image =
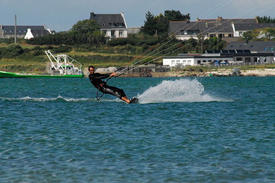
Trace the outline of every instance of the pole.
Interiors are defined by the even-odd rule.
[[[15,14],[15,20],[14,33],[14,42],[16,45],[17,41],[17,18]]]

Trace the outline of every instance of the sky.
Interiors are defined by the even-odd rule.
[[[70,30],[72,26],[80,20],[89,19],[91,11],[97,14],[117,14],[121,12],[124,12],[128,27],[139,27],[144,25],[145,18],[145,14],[149,11],[155,15],[158,15],[166,10],[176,10],[184,14],[190,13],[191,19],[192,20],[208,18],[216,18],[220,16],[224,18],[254,18],[257,16],[269,16],[275,19],[275,0],[0,0],[0,25],[14,25],[14,16],[17,15],[17,25],[44,25],[48,28],[57,32]]]

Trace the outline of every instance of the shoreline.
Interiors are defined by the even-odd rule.
[[[205,72],[185,71],[180,71],[160,72],[152,72],[150,73],[146,76],[143,75],[143,73],[137,73],[139,72],[125,74],[119,77],[152,77],[156,78],[167,77],[228,77],[235,76],[246,77],[253,76],[260,77],[275,76],[275,69],[264,69],[244,70],[240,70],[240,74],[238,75],[233,75],[231,69],[221,69],[221,70]],[[88,73],[84,73],[85,77],[88,77]]]
[[[239,77],[251,76],[260,77],[275,76],[275,68],[267,68],[247,69],[240,69],[238,74],[234,74],[232,70],[233,69],[229,69],[221,68],[220,69],[207,71],[178,71],[157,72],[133,72],[121,75],[120,77],[152,77],[156,78],[167,77],[222,77],[241,76]],[[45,72],[29,72],[28,75],[38,75],[45,74]],[[88,77],[89,73],[88,74],[87,68],[84,68],[84,77]],[[116,70],[108,70],[108,72],[100,71],[98,72],[104,74],[113,72]],[[16,73],[25,74],[26,76],[26,72],[21,73],[19,72],[14,72]],[[4,69],[0,71],[5,71],[5,69]]]

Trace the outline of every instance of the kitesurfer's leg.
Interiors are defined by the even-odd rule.
[[[130,103],[130,101],[127,97],[123,90],[112,86],[105,85],[102,89],[102,92],[105,93],[113,95],[119,98],[127,103]]]
[[[125,96],[126,97],[122,97],[121,100],[122,100],[129,104],[131,101]]]

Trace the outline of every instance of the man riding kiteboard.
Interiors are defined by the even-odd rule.
[[[89,66],[88,69],[89,73],[89,78],[91,82],[95,87],[96,88],[100,91],[105,94],[110,94],[115,96],[119,98],[129,104],[130,103],[135,103],[137,102],[137,98],[128,99],[126,95],[123,90],[112,86],[107,85],[107,83],[101,80],[103,79],[110,78],[118,75],[116,74],[118,73],[114,72],[110,74],[102,74],[93,72],[95,71],[95,70],[94,66]]]

